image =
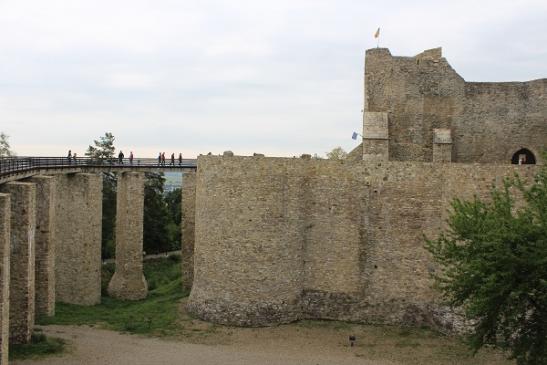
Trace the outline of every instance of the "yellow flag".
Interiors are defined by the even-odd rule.
[[[374,36],[374,38],[378,38],[380,34],[380,26],[375,33]]]

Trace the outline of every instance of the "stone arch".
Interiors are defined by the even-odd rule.
[[[530,150],[526,148],[521,148],[512,155],[511,159],[511,163],[513,164],[536,164],[536,157],[534,153]],[[518,162],[522,160],[522,162],[520,163]]]

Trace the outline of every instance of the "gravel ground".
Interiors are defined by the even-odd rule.
[[[348,346],[325,346],[305,338],[295,339],[274,336],[260,337],[255,342],[244,341],[227,345],[216,345],[196,344],[135,336],[84,326],[48,326],[43,328],[45,335],[62,338],[69,341],[69,351],[59,357],[49,357],[38,360],[12,361],[12,365],[45,364],[120,365],[180,364],[189,365],[236,365],[257,364],[280,365],[327,365],[338,364],[394,365],[401,363],[366,360],[358,357],[357,350]]]

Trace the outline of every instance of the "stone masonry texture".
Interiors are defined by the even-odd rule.
[[[462,164],[445,163],[340,161],[305,159],[201,156],[196,179],[195,262],[194,282],[188,304],[189,310],[201,318],[219,323],[246,326],[261,326],[288,322],[302,318],[330,319],[385,324],[426,325],[450,331],[461,324],[443,304],[432,286],[431,274],[436,268],[424,246],[423,235],[434,238],[443,227],[452,198],[487,197],[492,184],[500,186],[504,176],[512,176],[516,172],[529,180],[537,170],[535,166]]]
[[[36,185],[36,223],[35,244],[36,248],[35,255],[35,291],[36,301],[35,306],[36,316],[53,316],[55,312],[55,239],[54,235],[55,231],[54,222],[55,218],[56,192],[55,177],[51,176],[36,176],[28,180]]]
[[[55,255],[56,295],[57,301],[73,304],[86,305],[92,305],[100,303],[101,293],[101,240],[102,218],[102,175],[98,174],[76,173],[78,174],[61,174],[56,176],[56,198],[55,217],[56,257]]]
[[[144,203],[144,173],[127,172],[118,174],[117,185],[116,236],[115,267],[115,272],[108,286],[108,292],[110,296],[124,300],[139,300],[147,297],[147,283],[143,274],[143,225]]]
[[[11,203],[9,194],[0,193],[0,365],[8,365],[9,327],[9,297],[10,275],[10,239]]]
[[[30,341],[35,319],[35,250],[36,188],[34,183],[11,182],[0,186],[1,192],[10,194],[11,206],[11,223],[10,282],[9,294],[10,300],[10,317],[9,321],[10,343],[15,344],[26,343]]]
[[[181,213],[181,231],[182,243],[181,247],[182,283],[184,288],[188,290],[191,289],[193,281],[194,265],[193,259],[194,261],[195,215],[195,203],[196,181],[196,173],[193,169],[184,171],[182,176]]]
[[[384,48],[377,48],[366,51],[364,85],[364,112],[386,112],[389,116],[389,159],[393,161],[433,161],[432,131],[438,127],[452,130],[452,162],[510,163],[512,155],[521,148],[527,148],[535,154],[536,160],[541,158],[540,152],[547,144],[547,105],[545,98],[547,87],[547,78],[525,82],[466,82],[449,64],[442,56],[440,48],[426,51],[414,57],[404,57],[392,56],[389,50]]]
[[[389,161],[389,147],[388,114],[384,112],[365,112],[363,122],[363,132],[362,159],[366,161]]]

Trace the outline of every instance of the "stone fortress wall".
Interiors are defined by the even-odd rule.
[[[424,247],[423,235],[434,238],[443,226],[452,197],[487,197],[492,184],[500,186],[504,177],[518,173],[530,179],[537,170],[534,166],[460,164],[405,162],[347,162],[288,158],[218,157],[202,156],[199,160],[196,187],[194,281],[188,308],[200,317],[218,323],[252,326],[271,325],[306,318],[334,319],[373,323],[428,325],[446,329],[457,325],[451,313],[441,305],[437,294],[432,288],[431,274],[436,268]]]
[[[433,130],[437,128],[450,129],[452,137],[452,162],[507,163],[515,152],[524,147],[534,152],[536,158],[540,158],[541,149],[545,147],[547,138],[547,104],[544,99],[547,92],[547,78],[526,82],[467,82],[453,69],[442,55],[440,48],[425,51],[414,57],[392,56],[387,48],[368,49],[365,56],[364,99],[365,112],[386,112],[389,117],[389,160],[400,161],[432,161],[433,147]]]
[[[182,257],[184,286],[192,288],[188,304],[189,310],[204,319],[220,323],[248,326],[271,325],[306,318],[347,320],[360,322],[432,326],[451,330],[458,325],[457,317],[443,306],[432,287],[431,275],[437,268],[424,248],[423,235],[434,238],[444,226],[451,198],[487,197],[490,188],[516,172],[530,180],[538,167],[510,165],[513,154],[522,147],[532,151],[540,163],[540,150],[547,145],[547,105],[545,95],[546,79],[522,83],[467,83],[450,67],[437,48],[413,57],[394,57],[385,49],[367,50],[365,74],[365,106],[363,122],[363,144],[345,161],[256,157],[203,156],[198,159],[198,171],[184,171],[182,201]],[[0,183],[0,363],[6,363],[8,336],[11,343],[28,343],[36,315],[53,315],[56,301],[85,305],[100,303],[102,174],[71,172],[51,176],[35,176],[24,181]],[[143,173],[123,172],[119,180],[116,232],[116,277],[109,287],[112,294],[124,299],[137,299],[146,296],[146,283],[142,275],[142,239]]]
[[[346,161],[252,157],[217,157],[203,156],[199,158],[195,187],[195,214],[194,281],[188,304],[189,310],[204,319],[220,323],[247,326],[273,325],[303,318],[332,319],[385,324],[424,325],[453,331],[462,323],[442,302],[432,287],[432,275],[437,269],[424,247],[424,236],[435,238],[444,227],[452,198],[487,198],[490,188],[517,173],[529,179],[538,171],[534,165],[511,166],[512,155],[524,147],[541,163],[540,152],[547,144],[547,104],[545,100],[547,79],[521,83],[469,83],[456,73],[442,56],[440,48],[426,51],[415,57],[393,57],[387,49],[377,48],[366,52],[364,86],[363,143],[351,153]]]

